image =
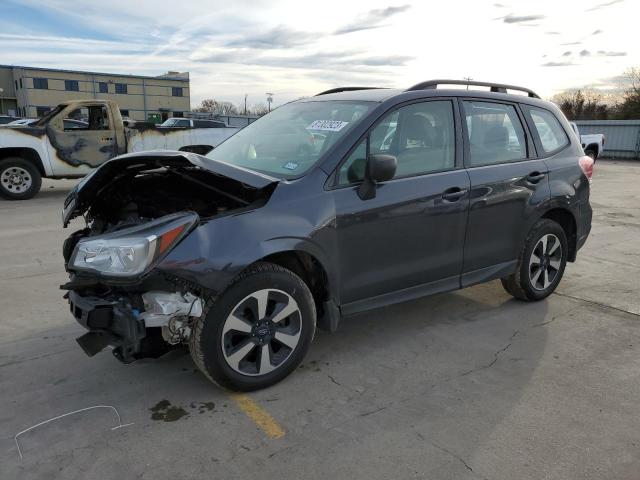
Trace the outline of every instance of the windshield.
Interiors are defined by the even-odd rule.
[[[308,102],[292,103],[280,107],[244,128],[207,154],[208,158],[254,170],[281,178],[297,178],[310,169],[327,149],[354,127],[376,103],[372,102],[335,101]]]

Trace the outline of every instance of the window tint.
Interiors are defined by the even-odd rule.
[[[543,150],[547,153],[553,152],[569,144],[569,141],[565,132],[558,120],[551,112],[545,110],[534,108],[529,108],[528,111],[534,124],[542,146]]]
[[[368,135],[369,154],[389,154],[397,157],[397,168],[395,178],[424,174],[453,168],[455,161],[455,131],[452,105],[450,101],[432,101],[408,105],[388,114]],[[366,161],[366,142],[362,142],[339,169],[339,184],[355,183],[362,180]]]
[[[33,78],[33,85],[34,89],[48,89],[48,79],[44,78]]]
[[[464,105],[470,150],[470,165],[474,166],[501,163],[510,161],[519,160],[527,158],[526,140],[523,128],[514,106],[496,103],[465,101]]]
[[[68,91],[79,91],[79,84],[77,80],[65,80],[65,90]]]

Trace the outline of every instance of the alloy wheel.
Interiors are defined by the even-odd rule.
[[[541,237],[536,244],[531,254],[529,264],[529,279],[534,289],[539,290],[545,290],[553,283],[559,274],[562,263],[562,246],[559,238],[553,234],[546,234]]]
[[[290,295],[283,291],[275,289],[262,289],[247,296],[236,305],[224,322],[221,341],[223,354],[226,362],[233,370],[244,375],[255,376],[268,374],[282,365],[292,354],[299,342],[302,324],[301,312],[297,303]]]

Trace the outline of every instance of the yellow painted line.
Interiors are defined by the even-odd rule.
[[[233,393],[231,397],[240,409],[272,439],[277,439],[282,438],[285,434],[284,430],[270,414],[255,402],[246,394]]]

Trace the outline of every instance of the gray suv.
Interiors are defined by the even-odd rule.
[[[64,286],[73,316],[89,331],[77,340],[90,357],[110,345],[115,356],[124,363],[161,354],[185,344],[199,368],[212,382],[243,391],[269,386],[289,375],[304,358],[317,327],[335,332],[341,320],[351,314],[500,278],[506,291],[521,301],[539,301],[552,293],[589,235],[592,211],[588,200],[594,160],[586,156],[561,111],[528,89],[508,85],[438,80],[423,82],[407,90],[342,87],[282,106],[238,132],[205,156],[184,152],[147,152],[125,155],[107,162],[78,184],[64,202],[63,223],[83,214],[87,226],[69,236],[62,248],[70,280]]]

